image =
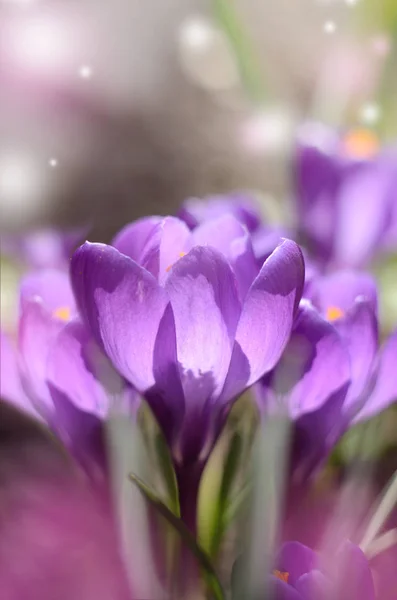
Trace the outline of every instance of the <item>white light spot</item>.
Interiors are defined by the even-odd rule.
[[[291,141],[293,134],[293,118],[289,111],[278,106],[277,108],[269,108],[265,111],[252,115],[243,125],[241,132],[243,147],[255,154],[266,153],[276,153],[283,152]]]
[[[180,37],[181,43],[188,47],[198,50],[205,49],[211,42],[213,34],[213,29],[210,23],[205,19],[201,17],[191,17],[182,24],[180,32]]]
[[[5,221],[9,221],[16,222],[21,221],[37,211],[42,206],[45,201],[46,191],[46,183],[44,171],[40,169],[40,163],[32,157],[28,155],[9,153],[0,155],[0,212]]]
[[[323,28],[325,33],[329,34],[333,34],[336,30],[336,25],[334,21],[327,21],[326,23],[325,21]]]
[[[364,124],[369,125],[375,125],[379,121],[381,114],[380,108],[377,104],[373,103],[366,103],[361,107],[359,115],[360,119]]]
[[[49,166],[53,168],[56,168],[58,165],[58,159],[54,158],[50,158],[49,161]]]
[[[371,39],[371,43],[372,49],[375,54],[381,58],[384,58],[388,56],[390,52],[392,44],[390,38],[385,34],[380,34]]]
[[[83,79],[90,79],[92,76],[92,68],[88,65],[82,65],[79,70],[79,76]]]
[[[355,6],[358,2],[360,0],[345,0],[346,4],[350,6]]]
[[[4,42],[5,53],[8,59],[19,69],[49,76],[58,75],[66,70],[70,62],[72,49],[70,32],[61,21],[56,19],[52,16],[43,15],[30,18],[17,23],[6,31]]]

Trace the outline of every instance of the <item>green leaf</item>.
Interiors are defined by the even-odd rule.
[[[263,105],[266,96],[261,69],[257,58],[257,54],[252,45],[251,39],[246,32],[242,21],[233,4],[233,0],[212,0],[213,12],[218,23],[228,38],[235,56],[245,88],[252,101]]]
[[[215,600],[224,600],[225,596],[221,584],[214,568],[208,555],[200,546],[193,535],[185,525],[157,496],[140,478],[133,474],[129,474],[129,478],[139,489],[146,499],[167,521],[179,535],[182,540],[186,545],[195,557],[205,574],[207,582],[211,590]]]

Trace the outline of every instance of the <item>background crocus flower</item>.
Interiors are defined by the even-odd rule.
[[[1,253],[10,257],[18,260],[32,269],[45,269],[49,268],[62,269],[67,269],[69,264],[70,257],[77,246],[85,236],[87,232],[87,228],[80,228],[66,231],[52,228],[46,229],[39,229],[27,232],[23,234],[7,235],[2,235],[1,246]]]
[[[329,600],[333,599],[360,600],[375,600],[375,590],[371,570],[367,558],[359,547],[346,540],[332,557],[321,556],[308,547],[296,542],[289,542],[284,544],[276,560],[270,586],[275,600]]]
[[[217,218],[226,214],[231,214],[241,223],[247,228],[250,233],[255,231],[261,226],[261,216],[257,205],[254,200],[250,195],[236,192],[225,195],[208,196],[204,199],[196,198],[189,198],[184,201],[178,213],[178,217],[185,221],[189,228],[194,229],[199,225],[209,220]]]
[[[359,274],[343,273],[339,282],[336,274],[325,280],[325,288],[334,285],[325,296],[331,304],[325,309],[319,300],[320,295],[314,292],[321,283],[313,284],[313,296],[329,318],[322,317],[315,307],[306,301],[302,303],[290,340],[278,365],[257,387],[259,407],[265,414],[276,410],[288,416],[295,424],[293,466],[307,474],[323,460],[348,427],[360,420],[364,420],[388,407],[397,397],[397,386],[392,373],[397,355],[397,331],[388,339],[382,349],[378,352],[378,330],[374,304],[377,299],[369,279]],[[354,283],[363,293],[366,289],[367,296],[354,296]],[[350,279],[351,287],[345,288],[346,278]],[[352,293],[355,298],[352,304]]]
[[[114,247],[140,264],[163,284],[168,277],[173,264],[195,246],[210,246],[221,252],[230,264],[236,277],[240,299],[243,299],[256,276],[257,276],[264,261],[259,265],[253,250],[251,237],[248,231],[232,214],[223,214],[216,218],[206,220],[191,232],[183,221],[174,217],[150,217],[139,220],[124,227],[111,243]]]
[[[249,195],[236,193],[226,195],[209,197],[204,199],[192,198],[186,199],[177,215],[193,230],[209,221],[213,221],[227,215],[231,215],[245,227],[250,234],[253,249],[259,268],[275,249],[282,238],[289,238],[294,239],[294,232],[285,226],[268,224],[264,222],[257,202]]]
[[[338,266],[362,266],[370,262],[385,246],[397,246],[396,223],[397,183],[397,155],[395,150],[388,150],[379,154],[376,141],[368,139],[368,133],[359,131],[342,138],[335,132],[326,131],[322,138],[322,145],[314,144],[310,137],[303,135],[297,148],[295,165],[297,214],[298,226],[303,240],[313,255],[324,263],[331,263]]]
[[[47,423],[50,427],[82,461],[96,459],[102,461],[101,424],[108,414],[112,401],[120,408],[134,412],[137,404],[136,394],[117,374],[78,318],[68,274],[54,270],[44,270],[26,276],[21,283],[20,316],[17,346],[3,334],[1,364],[2,372],[1,395],[38,419]]]
[[[101,244],[84,244],[75,254],[72,261],[72,281],[80,311],[93,336],[101,345],[117,370],[147,399],[168,441],[181,484],[181,472],[189,475],[188,489],[194,494],[194,466],[203,465],[218,435],[231,402],[276,364],[288,340],[303,286],[304,266],[299,247],[293,242],[285,240],[264,264],[241,304],[236,278],[230,265],[223,255],[210,246],[196,246],[174,263],[164,275],[162,283],[148,270],[115,248]]]

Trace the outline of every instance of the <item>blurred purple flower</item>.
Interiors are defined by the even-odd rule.
[[[271,588],[273,600],[337,600],[375,600],[375,587],[370,567],[366,557],[360,548],[349,541],[345,541],[330,560],[318,554],[308,547],[296,542],[288,542],[283,545],[275,564],[275,569],[271,578]]]
[[[272,226],[263,222],[257,202],[251,196],[240,193],[232,193],[227,195],[211,196],[204,199],[190,198],[183,203],[178,215],[192,230],[209,221],[213,221],[227,215],[232,216],[247,229],[250,234],[253,249],[259,268],[274,250],[283,238],[294,238],[293,232],[285,226]]]
[[[246,232],[232,216],[225,216],[216,221],[206,222],[192,233],[179,219],[144,219],[125,228],[114,241],[116,248],[100,244],[84,244],[75,254],[72,261],[72,281],[79,308],[94,337],[102,346],[115,367],[139,392],[145,395],[164,432],[177,465],[191,464],[205,460],[216,439],[232,401],[276,364],[289,338],[294,316],[302,291],[304,267],[300,250],[294,242],[284,240],[265,263],[257,276],[247,275],[252,267],[252,255]]]
[[[331,263],[338,266],[362,266],[368,263],[383,249],[397,246],[397,154],[394,149],[380,153],[376,152],[375,141],[371,141],[370,132],[356,131],[343,140],[337,133],[324,129],[319,145],[318,134],[314,141],[308,136],[303,136],[297,148],[296,165],[296,191],[298,227],[304,243],[315,257],[325,263]]]
[[[261,223],[261,216],[257,205],[252,196],[239,192],[235,192],[225,195],[218,195],[206,197],[205,199],[195,198],[189,198],[183,203],[181,208],[178,213],[178,217],[184,221],[192,230],[206,221],[212,220],[228,214],[232,215],[252,233],[260,227]]]
[[[85,237],[88,227],[65,231],[52,228],[46,229],[40,229],[20,234],[14,234],[2,235],[1,246],[1,253],[17,259],[33,269],[43,269],[47,268],[62,269],[68,268],[70,257],[77,246]]]
[[[78,318],[73,295],[67,274],[57,270],[46,270],[28,274],[21,282],[20,313],[17,348],[2,332],[1,337],[1,396],[36,418],[45,421],[64,443],[82,460],[101,459],[101,424],[108,414],[111,402],[117,402],[125,409],[131,410],[136,404],[136,395],[116,373]]]
[[[295,440],[292,465],[306,475],[321,462],[350,425],[379,413],[397,399],[397,387],[394,371],[397,358],[397,330],[386,342],[380,352],[378,345],[378,327],[376,315],[376,288],[371,276],[347,271],[316,279],[310,287],[313,304],[302,301],[290,340],[278,365],[257,387],[257,396],[260,409],[266,414],[276,411],[287,414],[295,423]]]
[[[0,402],[0,437],[1,441],[0,470],[0,579],[1,597],[8,600],[109,600],[132,600],[122,558],[115,521],[109,504],[102,495],[96,492],[63,449],[41,428],[6,402]]]

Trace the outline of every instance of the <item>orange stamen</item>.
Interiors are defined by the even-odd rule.
[[[166,272],[169,272],[175,263],[174,263],[170,265],[166,268]],[[181,258],[186,255],[186,252],[180,252],[179,255],[180,259]]]
[[[339,319],[344,316],[344,312],[338,307],[335,306],[331,306],[327,308],[326,312],[326,316],[327,320],[331,321],[335,321]]]
[[[288,584],[289,574],[288,572],[284,572],[277,570],[273,570],[273,575],[282,581]]]
[[[354,158],[361,159],[365,159],[370,158],[377,154],[380,146],[379,139],[373,131],[366,129],[355,129],[349,132],[348,132],[343,141],[343,146],[346,153]]]
[[[60,319],[64,321],[68,321],[70,319],[71,313],[70,308],[66,306],[62,307],[58,307],[53,313],[53,316]]]

